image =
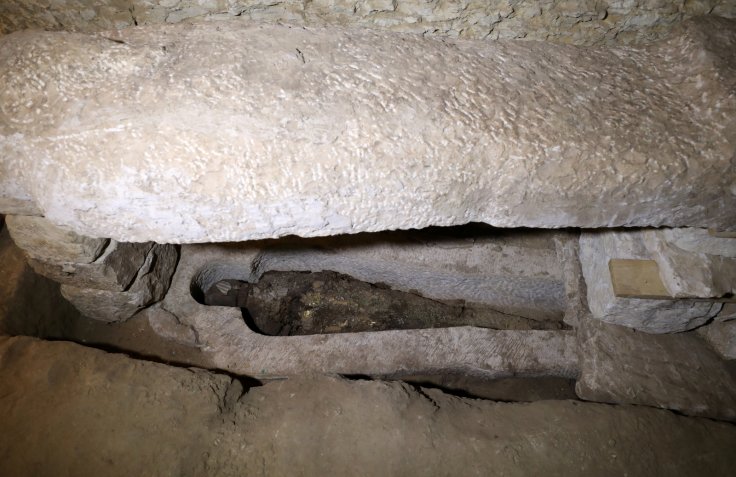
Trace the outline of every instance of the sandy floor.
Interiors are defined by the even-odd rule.
[[[0,338],[0,475],[28,476],[93,475],[302,475],[309,476],[340,475],[402,476],[413,475],[730,475],[736,463],[736,426],[709,420],[677,416],[671,412],[642,407],[614,406],[563,400],[521,404],[457,398],[438,391],[415,388],[407,384],[320,377],[292,379],[246,389],[241,382],[227,376],[136,360],[69,343],[41,341],[29,338]]]

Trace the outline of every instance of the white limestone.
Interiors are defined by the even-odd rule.
[[[721,310],[722,304],[697,300],[698,295],[689,295],[689,298],[674,299],[649,299],[617,297],[614,293],[609,266],[610,259],[629,259],[654,260],[659,263],[669,260],[661,250],[669,251],[669,246],[664,245],[653,248],[647,246],[664,242],[663,231],[647,230],[628,231],[612,230],[611,231],[587,232],[582,233],[580,239],[580,260],[587,289],[587,303],[593,317],[608,323],[627,326],[650,333],[666,333],[683,331],[695,328],[705,323]],[[669,281],[693,287],[704,280],[710,283],[721,280],[707,273],[714,271],[705,264],[698,264],[697,260],[686,260],[694,267],[690,269],[677,269],[677,275],[670,276]],[[667,274],[660,268],[660,278]]]
[[[213,24],[145,27],[94,35],[21,31],[0,38],[0,212],[42,214],[54,223],[83,235],[127,241],[192,242],[236,241],[287,235],[314,236],[480,222],[505,227],[699,226],[726,229],[736,224],[736,167],[736,98],[730,93],[736,84],[736,28],[731,21],[712,18],[688,23],[679,37],[647,48],[579,48],[528,42],[479,42],[427,39],[411,35],[379,32]]]
[[[13,240],[31,259],[43,262],[51,262],[57,264],[73,263],[86,264],[92,263],[100,257],[108,246],[109,241],[104,239],[98,239],[82,236],[70,231],[58,227],[42,217],[24,216],[11,215],[6,218],[6,223]]]
[[[644,241],[658,265],[663,283],[670,294],[674,297],[692,297],[713,298],[736,294],[736,239],[713,237],[704,229],[678,229],[651,230],[644,233]]]

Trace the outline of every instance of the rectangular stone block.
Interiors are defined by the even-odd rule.
[[[594,318],[613,324],[623,325],[650,333],[667,333],[684,331],[695,328],[705,323],[720,311],[722,304],[692,299],[655,299],[623,297],[616,296],[609,263],[613,260],[636,260],[651,261],[658,257],[657,252],[649,249],[645,239],[650,230],[609,230],[596,232],[582,232],[580,239],[580,260],[587,289],[587,304]],[[666,291],[660,287],[660,292]]]
[[[107,249],[97,260],[91,263],[53,263],[29,259],[29,263],[36,272],[62,284],[77,287],[111,291],[124,291],[129,287],[144,264],[146,256],[153,246],[151,242],[141,243],[122,243],[110,240]]]
[[[61,290],[63,296],[68,300],[82,313],[91,318],[110,322],[125,321],[143,308],[162,299],[168,289],[178,258],[178,253],[176,247],[172,245],[156,245],[145,255],[145,262],[138,272],[133,283],[128,289],[121,291],[77,287],[70,285],[62,285]]]
[[[736,378],[724,362],[694,332],[660,335],[642,333],[625,327],[608,324],[589,318],[582,321],[577,333],[580,344],[581,373],[575,390],[582,399],[620,404],[636,404],[676,410],[686,414],[736,421]]]
[[[103,252],[108,245],[109,239],[83,236],[54,224],[43,217],[29,216],[8,215],[6,220],[9,231],[16,245],[25,251],[29,258],[37,261],[58,264],[70,263],[87,264],[94,262]]]

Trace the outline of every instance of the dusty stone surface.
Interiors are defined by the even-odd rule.
[[[0,338],[0,372],[2,384],[0,411],[5,431],[0,439],[0,473],[7,475],[122,475],[129,470],[138,475],[184,475],[190,465],[187,459],[201,460],[201,444],[211,436],[206,427],[218,413],[232,378],[199,371],[170,368],[164,365],[133,360],[123,355],[109,354],[64,342],[52,343],[26,338]]]
[[[25,28],[38,28],[60,30],[92,31],[152,24],[185,22],[197,19],[263,22],[286,22],[308,25],[332,24],[361,26],[397,31],[476,39],[501,39],[518,38],[581,44],[620,43],[643,42],[662,37],[683,20],[695,15],[711,14],[729,17],[736,17],[736,5],[729,0],[664,1],[660,0],[554,0],[541,2],[534,0],[489,0],[480,2],[469,0],[448,1],[440,0],[280,0],[79,0],[59,2],[36,0],[6,0],[0,6],[0,32],[6,33]]]
[[[146,255],[145,261],[138,271],[134,281],[130,287],[123,291],[115,291],[92,288],[82,288],[69,285],[62,285],[61,290],[63,296],[85,315],[92,318],[110,322],[125,321],[144,307],[162,299],[167,291],[178,260],[178,251],[174,245],[156,245],[152,246]]]
[[[152,26],[91,35],[64,33],[20,32],[0,37],[0,68],[11,73],[0,76],[0,99],[4,105],[0,122],[0,212],[42,211],[49,220],[84,235],[125,241],[190,242],[235,241],[289,235],[311,236],[481,222],[504,227],[700,226],[727,229],[736,223],[733,156],[736,149],[736,99],[730,93],[736,84],[736,23],[710,17],[687,23],[671,40],[640,48],[579,48],[528,42],[476,42],[372,31],[244,25],[235,23]]]
[[[138,274],[153,246],[151,243],[122,243],[107,239],[96,239],[76,234],[56,226],[43,217],[7,216],[7,226],[14,241],[27,254],[30,264],[36,272],[58,282],[72,286],[112,291],[122,291],[128,289]]]
[[[434,389],[440,389],[444,392],[461,397],[514,402],[530,402],[544,400],[578,400],[575,390],[575,380],[552,377],[528,378],[507,378],[487,380],[483,379],[475,379],[463,374],[443,374],[441,375],[409,375],[382,377],[382,379],[399,380],[420,387]]]
[[[644,243],[658,265],[663,283],[673,297],[722,297],[736,294],[736,238],[722,238],[711,236],[706,229],[679,228],[674,229],[648,230],[644,232]]]
[[[736,360],[736,320],[731,320],[727,321],[716,321],[706,326],[697,329],[697,331],[701,337],[707,341],[708,343],[722,358],[730,360]]]
[[[714,319],[721,322],[736,319],[736,303],[725,303],[722,309]]]
[[[108,245],[108,240],[82,236],[75,233],[58,227],[42,217],[28,216],[11,216],[7,217],[6,223],[14,242],[27,253],[30,258],[43,262],[64,263],[66,262],[88,264],[98,259]]]
[[[587,289],[587,303],[593,317],[608,323],[623,325],[650,333],[668,333],[689,330],[704,324],[721,310],[723,304],[689,299],[663,300],[617,297],[614,294],[609,265],[610,259],[653,259],[659,262],[665,260],[658,251],[647,247],[647,234],[658,233],[647,230],[628,231],[615,230],[611,231],[582,232],[580,239],[580,260]],[[688,277],[687,270],[681,270],[682,276],[679,283],[687,283]]]
[[[78,311],[60,296],[58,284],[42,276],[37,275],[27,263],[24,253],[16,247],[8,232],[7,228],[0,226],[0,334],[29,334],[37,336],[57,336],[61,323],[72,321],[79,317]]]
[[[121,243],[111,239],[103,254],[95,261],[89,264],[68,262],[61,263],[47,262],[29,259],[29,263],[36,272],[53,280],[68,286],[93,289],[112,292],[121,292],[129,288],[141,270],[145,265],[146,259],[154,246],[151,242],[139,243]]]
[[[190,326],[184,325],[178,320],[176,316],[160,307],[155,305],[141,312],[147,319],[154,332],[166,339],[186,345],[197,345],[198,340],[195,330]]]
[[[14,244],[7,231],[4,227],[0,232],[0,315],[0,335],[19,336],[28,336],[47,339],[72,341],[88,345],[118,350],[137,356],[143,356],[165,362],[208,368],[214,367],[207,355],[195,344],[164,338],[160,328],[154,331],[145,313],[156,306],[148,308],[125,322],[110,323],[89,318],[83,315],[60,294],[60,284],[36,273],[28,264],[24,252]]]
[[[253,331],[244,321],[240,309],[200,306],[197,302],[189,304],[190,312],[182,316],[177,314],[179,321],[195,328],[204,353],[208,353],[215,368],[238,374],[250,375],[262,379],[313,373],[356,375],[385,375],[400,372],[424,374],[458,372],[489,379],[515,376],[526,377],[539,377],[543,376],[573,378],[578,375],[578,357],[575,337],[572,331],[529,330],[495,330],[467,327],[293,336],[283,337],[265,336]]]
[[[229,377],[130,359],[66,343],[14,338],[0,341],[0,418],[4,424],[0,439],[0,473],[13,476],[100,475],[270,475],[332,475],[399,476],[422,475],[629,475],[633,476],[730,475],[735,465],[736,430],[730,425],[649,408],[559,401],[513,404],[455,398],[430,389],[421,392],[400,383],[352,381],[323,377],[281,381],[253,388],[241,396],[243,388]]]
[[[154,246],[151,242],[137,243],[121,243],[111,239],[105,251],[96,261],[88,264],[84,263],[62,262],[64,263],[43,262],[29,257],[28,262],[37,273],[65,285],[76,287],[107,291],[123,291],[130,287],[141,268],[145,265],[146,257]]]
[[[702,341],[696,332],[660,335],[645,334],[624,327],[606,324],[589,318],[582,322],[578,330],[580,341],[581,373],[576,386],[577,396],[590,401],[647,405],[676,410],[686,414],[736,421],[736,369],[728,365]]]
[[[567,232],[556,235],[554,240],[559,262],[562,266],[562,275],[565,288],[566,306],[563,318],[564,323],[576,327],[582,319],[588,316],[590,312],[587,303],[587,290],[580,260],[580,232]]]

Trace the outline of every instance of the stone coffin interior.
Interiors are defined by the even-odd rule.
[[[302,322],[315,319],[332,325],[317,325],[296,334],[343,331],[427,328],[470,325],[493,328],[561,329],[564,325],[565,293],[561,267],[555,249],[556,232],[499,230],[477,224],[463,227],[337,237],[330,239],[280,240],[240,247],[241,253],[232,257],[228,263],[217,261],[199,271],[192,279],[192,295],[198,302],[210,305],[240,306],[252,329],[268,334],[292,334],[269,325],[269,320]],[[341,313],[361,315],[356,321]],[[279,314],[290,315],[281,320],[277,318]],[[258,250],[255,258],[249,248]]]

